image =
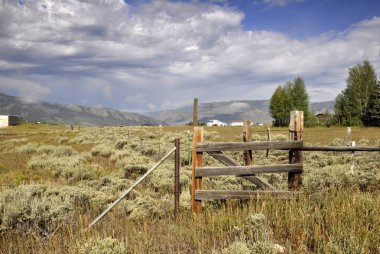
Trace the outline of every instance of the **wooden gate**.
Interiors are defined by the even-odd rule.
[[[194,127],[193,141],[192,180],[192,209],[193,213],[201,213],[201,200],[214,199],[247,199],[251,198],[260,199],[271,197],[278,199],[288,199],[296,196],[297,192],[294,192],[302,186],[302,174],[303,170],[302,159],[302,153],[303,111],[291,111],[289,130],[289,141],[278,141],[252,142],[252,127],[250,121],[244,121],[243,142],[226,142],[208,143],[203,142],[203,127]],[[202,190],[202,177],[233,175],[244,178],[258,186],[262,190]],[[289,164],[257,165],[252,165],[252,150],[268,150],[270,149],[289,150]],[[278,190],[257,175],[262,173],[288,173],[288,191]],[[204,152],[208,154],[226,166],[223,167],[202,167],[203,157]],[[237,162],[223,153],[226,151],[244,151],[244,165],[241,165]]]

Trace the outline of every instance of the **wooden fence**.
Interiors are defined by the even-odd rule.
[[[303,129],[303,111],[290,111],[289,137],[289,141],[276,141],[252,142],[252,127],[250,121],[245,121],[243,128],[243,142],[218,142],[212,143],[203,141],[203,127],[194,127],[193,137],[192,176],[192,213],[201,213],[202,200],[215,199],[263,199],[267,198],[286,199],[297,197],[302,185],[303,159],[303,151],[331,151],[344,152],[367,151],[380,151],[380,147],[357,147],[353,146],[349,147],[313,146],[304,146],[302,141]],[[221,175],[234,175],[238,177],[243,177],[260,188],[262,190],[202,190],[202,181],[203,177],[223,176]],[[252,150],[267,150],[267,154],[270,149],[289,150],[289,159],[287,164],[259,165],[252,165]],[[288,173],[288,190],[277,190],[262,178],[257,175],[263,173]],[[221,167],[202,167],[204,153],[206,153],[225,165]],[[244,165],[241,165],[224,153],[226,151],[243,151],[244,159]]]

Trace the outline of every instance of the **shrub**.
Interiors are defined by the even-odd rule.
[[[99,155],[103,157],[109,158],[115,151],[110,147],[106,145],[102,144],[96,146],[91,149],[91,154],[94,156]]]
[[[266,242],[258,241],[259,242],[255,242],[252,246],[252,254],[264,254],[262,253],[269,254],[276,254],[280,252],[276,251],[275,252],[274,244],[270,242]],[[282,251],[281,253],[283,253]]]
[[[128,142],[127,140],[120,140],[115,143],[115,148],[120,150],[121,149],[125,148],[123,147],[125,146],[129,143]]]
[[[127,205],[125,206],[127,214],[128,214],[130,219],[133,219],[137,221],[148,218],[152,219],[153,218],[162,218],[172,214],[173,209],[174,205],[173,203],[173,199],[171,195],[170,196],[166,194],[160,198],[154,197],[154,198],[148,195],[144,195],[140,196],[133,200],[128,200]]]
[[[1,194],[0,203],[1,201],[1,229],[4,230],[10,229],[22,226],[34,226],[44,234],[52,230],[52,223],[61,222],[69,223],[73,218],[73,204],[68,200],[62,199],[59,192],[49,190],[47,186],[39,185],[23,185],[25,186],[20,186],[16,189],[7,191]]]
[[[233,243],[227,248],[222,251],[223,254],[250,254],[252,253],[248,246],[245,242],[237,241],[236,241]],[[265,252],[260,252],[263,253],[267,253]]]
[[[357,142],[358,147],[359,146],[368,146],[370,142],[369,141],[369,140],[363,138],[361,139]]]
[[[275,134],[272,136],[272,140],[275,141],[284,141],[288,140],[288,136],[283,134]]]
[[[260,213],[253,213],[255,214],[251,214],[249,218],[250,225],[255,228],[263,227],[265,224],[266,219],[265,215],[264,215]]]
[[[80,186],[85,186],[83,185],[90,187],[95,190],[100,191],[103,193],[109,194],[114,196],[120,194],[120,192],[130,187],[132,183],[132,182],[126,179],[120,179],[115,177],[109,176],[104,176],[99,179],[95,180],[91,180],[82,182]],[[133,192],[132,195],[134,197],[136,193]]]
[[[36,152],[38,148],[40,145],[36,143],[28,143],[26,144],[15,148],[14,151],[17,153],[26,153],[28,154]]]
[[[136,165],[128,165],[124,167],[123,171],[123,178],[130,179],[135,179],[140,176],[141,176],[147,172],[148,170],[148,168],[144,166]]]
[[[159,152],[157,151],[156,150],[152,148],[148,148],[144,147],[141,151],[141,154],[145,156],[150,157],[157,154]]]
[[[334,140],[328,145],[335,146],[344,146],[346,145],[346,141],[344,139],[340,138],[334,138]]]
[[[62,178],[70,182],[81,180],[90,180],[95,178],[102,170],[99,165],[93,164],[85,164],[85,158],[79,155],[67,157],[55,157],[47,155],[41,155],[35,156],[28,162],[28,168],[32,170],[45,170],[51,175],[58,178]]]
[[[155,192],[166,193],[173,193],[173,189],[174,187],[173,183],[174,179],[174,171],[173,167],[171,167],[164,165],[166,166],[160,166],[156,171],[152,173],[149,179],[147,184],[150,189]],[[180,190],[184,191],[188,190],[188,188],[190,184],[191,175],[191,171],[186,171],[182,170],[180,174]]]
[[[97,238],[99,239],[90,239],[85,242],[79,242],[77,245],[80,254],[122,254],[126,253],[127,247],[125,243],[121,242],[120,242],[116,239],[109,237],[103,239]]]
[[[70,142],[68,141],[70,140],[66,137],[62,137],[58,139],[58,143],[61,144]]]
[[[78,153],[71,147],[69,146],[59,146],[57,147],[56,147],[53,153],[54,156],[63,157],[67,156],[71,156]]]
[[[52,145],[42,145],[38,147],[37,150],[38,153],[49,154],[53,153],[55,151],[56,147]]]

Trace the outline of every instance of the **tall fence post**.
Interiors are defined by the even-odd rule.
[[[198,98],[194,98],[193,113],[193,125],[194,127],[198,125]]]
[[[303,128],[304,124],[304,112],[296,110],[290,112],[289,135],[291,141],[302,141]],[[288,188],[291,190],[299,190],[302,186],[302,173],[296,173],[288,172]],[[298,149],[289,149],[289,164],[302,163],[303,160],[302,155],[302,151]]]
[[[253,129],[251,123],[253,123],[249,120],[245,120],[243,124],[243,142],[252,142],[252,137]],[[247,165],[251,165],[252,163],[252,150],[244,150],[243,155],[244,153],[244,164]]]
[[[195,174],[195,168],[197,167],[201,167],[203,162],[203,153],[201,152],[197,152],[196,149],[196,144],[202,142],[203,142],[203,127],[194,127],[193,138],[193,143],[192,164],[192,184],[191,188],[192,194],[192,212],[198,214],[200,214],[201,210],[201,205],[202,205],[200,200],[195,200],[195,190],[199,190],[201,189],[202,177],[196,177]]]
[[[180,139],[178,138],[176,139],[175,140],[175,146],[176,148],[175,153],[174,178],[174,192],[175,196],[174,207],[174,217],[177,218],[179,214],[179,209],[180,189],[180,173],[179,175],[180,167]]]

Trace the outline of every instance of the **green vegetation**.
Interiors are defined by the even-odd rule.
[[[203,215],[193,218],[190,212],[191,146],[191,126],[155,127],[96,127],[73,130],[68,126],[27,124],[0,130],[0,253],[303,253],[380,253],[380,153],[355,153],[355,169],[350,172],[351,153],[340,153],[304,152],[304,187],[299,200],[227,201],[203,201]],[[181,138],[181,189],[180,216],[176,222],[173,218],[173,158],[167,160],[124,200],[101,221],[90,230],[86,229],[92,220],[164,154],[171,149],[175,138]],[[305,128],[303,137],[306,143],[340,145],[345,145],[345,128],[319,128]],[[252,184],[241,178],[231,176],[203,178],[203,189],[256,189]],[[205,141],[241,141],[241,127],[205,127]],[[380,145],[380,128],[353,127],[352,138],[359,145]],[[287,163],[288,152],[271,150],[267,159],[264,151],[252,152],[255,164]],[[262,174],[263,178],[278,188],[287,189],[287,174]],[[266,126],[254,126],[254,141],[267,140]],[[272,140],[287,140],[287,128],[272,128]],[[204,158],[204,165],[221,165],[206,154]],[[231,152],[230,156],[241,162],[243,153]]]
[[[359,64],[349,69],[346,88],[336,97],[335,108],[335,115],[337,123],[341,125],[361,125],[363,124],[367,126],[380,126],[380,85],[373,67],[369,61],[365,61],[361,64]]]
[[[274,120],[273,125],[278,127],[279,126],[283,127],[289,125],[289,112],[293,110],[299,110],[304,111],[305,126],[309,127],[317,125],[317,121],[314,115],[314,113],[309,111],[309,99],[303,79],[297,76],[293,81],[289,81],[283,86],[278,86],[272,96],[270,100],[270,112]]]

